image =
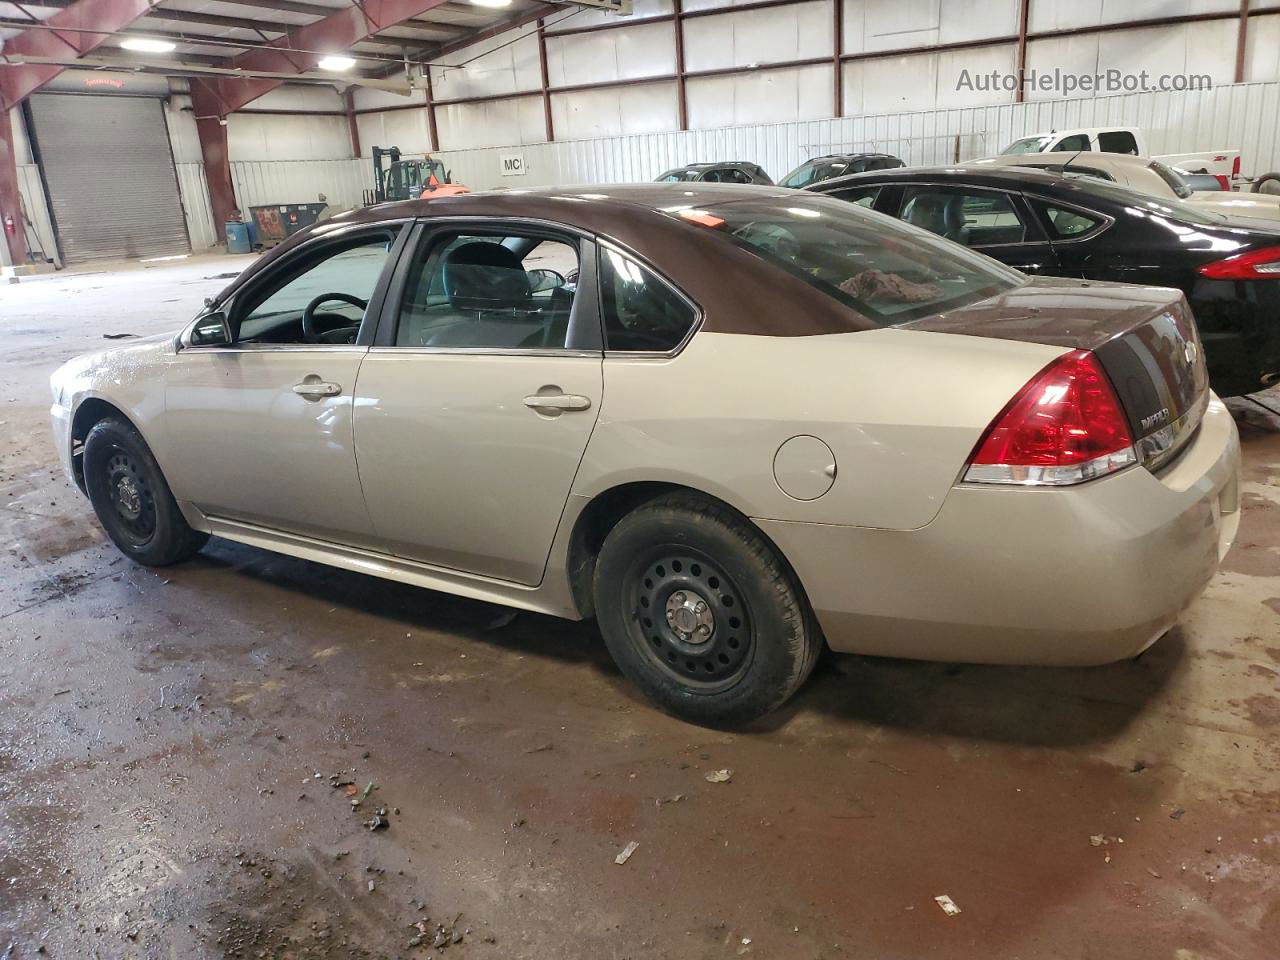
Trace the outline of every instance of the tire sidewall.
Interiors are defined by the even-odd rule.
[[[83,466],[86,492],[107,535],[121,552],[137,562],[148,565],[170,564],[182,553],[191,532],[180,512],[157,462],[136,428],[112,417],[99,422],[89,432],[85,440]],[[155,511],[155,525],[151,538],[139,545],[123,527],[112,503],[107,484],[106,467],[116,450],[125,453],[137,464],[151,490]]]
[[[804,604],[789,575],[762,537],[753,538],[710,516],[680,507],[663,507],[656,504],[641,508],[616,524],[601,550],[594,575],[598,621],[610,654],[626,676],[663,709],[683,719],[709,726],[734,726],[763,715],[781,704],[804,678],[812,664],[806,646],[813,642],[804,612]],[[708,556],[730,577],[748,605],[753,633],[751,654],[744,674],[729,688],[709,694],[678,682],[638,650],[632,634],[637,612],[628,608],[628,580],[636,557],[660,544],[692,549]]]

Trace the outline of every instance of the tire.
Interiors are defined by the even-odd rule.
[[[747,519],[726,506],[694,494],[675,493],[649,501],[622,518],[608,534],[597,558],[593,587],[599,625],[611,655],[624,674],[661,709],[686,721],[713,727],[734,727],[765,715],[785,702],[809,677],[821,648],[821,638],[799,585],[784,561]]]
[[[155,459],[142,437],[133,426],[118,418],[107,418],[97,423],[89,432],[84,445],[83,467],[86,490],[100,522],[111,540],[124,554],[136,562],[150,566],[167,566],[193,557],[208,540],[208,535],[194,530],[186,523]]]
[[[1251,186],[1251,192],[1256,193],[1275,194],[1280,192],[1280,173],[1266,173],[1254,180]]]

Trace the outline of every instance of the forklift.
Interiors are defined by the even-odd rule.
[[[443,196],[470,192],[468,187],[453,183],[450,171],[446,170],[442,161],[428,156],[424,159],[401,159],[401,152],[398,147],[384,148],[376,146],[371,149],[374,178],[374,189],[364,191],[365,205],[377,203]],[[389,168],[383,171],[383,159],[389,160]]]

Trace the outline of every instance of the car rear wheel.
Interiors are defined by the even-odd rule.
[[[155,459],[142,437],[132,425],[113,417],[97,422],[85,439],[83,464],[86,490],[97,515],[109,537],[120,550],[136,562],[152,566],[165,566],[190,558],[208,541],[208,535],[194,530],[186,523]]]
[[[732,726],[758,718],[783,704],[811,673],[822,643],[796,579],[773,548],[745,518],[721,504],[695,495],[673,494],[650,501],[624,517],[606,536],[595,567],[594,592],[600,627],[610,653],[625,675],[662,709],[687,721],[713,726]]]

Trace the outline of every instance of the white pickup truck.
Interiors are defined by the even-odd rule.
[[[1240,150],[1226,149],[1192,153],[1151,156],[1142,130],[1130,127],[1105,127],[1101,128],[1084,128],[1037,134],[1017,139],[1001,151],[1001,155],[1019,155],[1032,153],[1089,151],[1133,155],[1158,160],[1183,172],[1195,174],[1208,174],[1218,178],[1224,189],[1232,189],[1240,179]]]

